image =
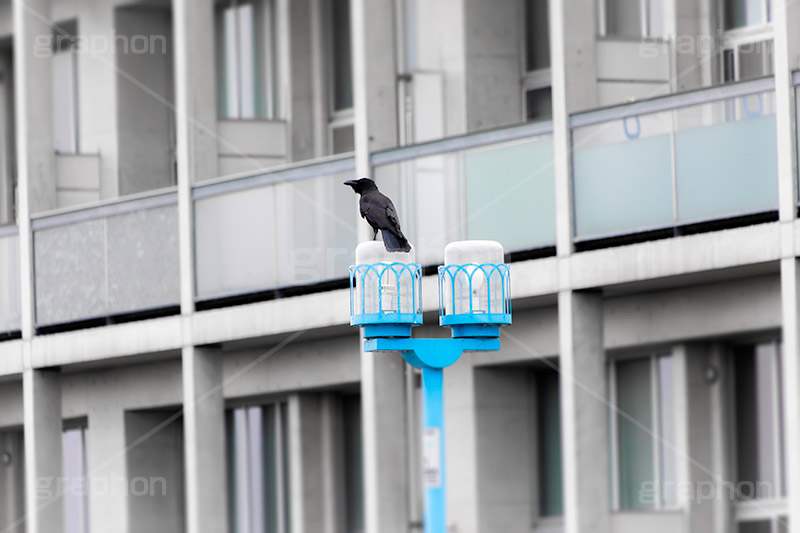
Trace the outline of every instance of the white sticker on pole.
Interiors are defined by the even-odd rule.
[[[439,428],[429,428],[424,428],[423,443],[423,470],[424,484],[426,488],[439,488],[442,484],[441,453],[441,434]]]

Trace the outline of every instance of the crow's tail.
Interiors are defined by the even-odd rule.
[[[411,245],[403,234],[399,232],[395,233],[384,229],[382,233],[383,240],[386,250],[390,252],[409,252],[411,249]]]

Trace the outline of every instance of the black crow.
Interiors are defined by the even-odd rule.
[[[374,231],[373,241],[377,234],[378,230],[381,230],[384,244],[387,251],[392,252],[407,252],[411,251],[411,246],[401,230],[397,212],[391,200],[379,191],[377,186],[371,178],[364,178],[349,180],[343,183],[351,187],[360,195],[359,207],[361,216],[367,221]]]

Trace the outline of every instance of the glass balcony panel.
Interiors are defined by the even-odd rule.
[[[464,157],[466,192],[466,226],[468,239],[487,239],[499,241],[507,251],[536,248],[555,245],[555,205],[552,137],[548,135],[523,141],[475,149],[466,152]]]
[[[19,257],[19,239],[17,233],[0,237],[0,334],[20,330],[21,326]]]
[[[278,285],[308,284],[348,277],[349,265],[354,263],[354,253],[357,242],[357,198],[350,187],[343,185],[344,181],[352,178],[352,172],[329,175],[283,183],[276,187],[278,228],[284,228],[277,235],[279,264],[278,269]]]
[[[424,157],[381,166],[375,168],[375,178],[382,192],[393,199],[400,218],[402,230],[413,246],[416,261],[422,265],[440,264],[443,260],[443,251],[446,243],[462,239],[461,202],[461,191],[458,152]]]
[[[198,297],[207,298],[274,288],[276,284],[275,249],[275,236],[276,216],[274,187],[261,187],[200,199],[195,202],[196,288]]]
[[[179,276],[179,256],[177,206],[171,205],[111,216],[107,219],[108,267],[108,313],[112,315],[129,311],[158,308],[179,304],[180,299]]]
[[[778,209],[776,131],[773,93],[764,93],[678,110],[678,129],[675,140],[678,222],[687,223],[774,210]]]
[[[39,326],[70,322],[104,315],[106,310],[106,293],[105,221],[101,218],[36,231],[34,235],[36,322]]]
[[[44,326],[179,305],[179,274],[177,205],[161,203],[155,206],[143,206],[139,209],[126,210],[123,204],[102,207],[113,212],[105,216],[78,221],[65,220],[63,225],[56,225],[34,230],[36,326]]]
[[[635,232],[672,225],[673,220],[671,148],[670,143],[671,117],[669,113],[657,113],[589,126],[573,130],[573,157],[575,234],[580,239]]]

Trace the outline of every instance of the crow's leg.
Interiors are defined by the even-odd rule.
[[[378,229],[373,227],[373,236],[372,240],[374,241],[376,238],[378,231]]]

